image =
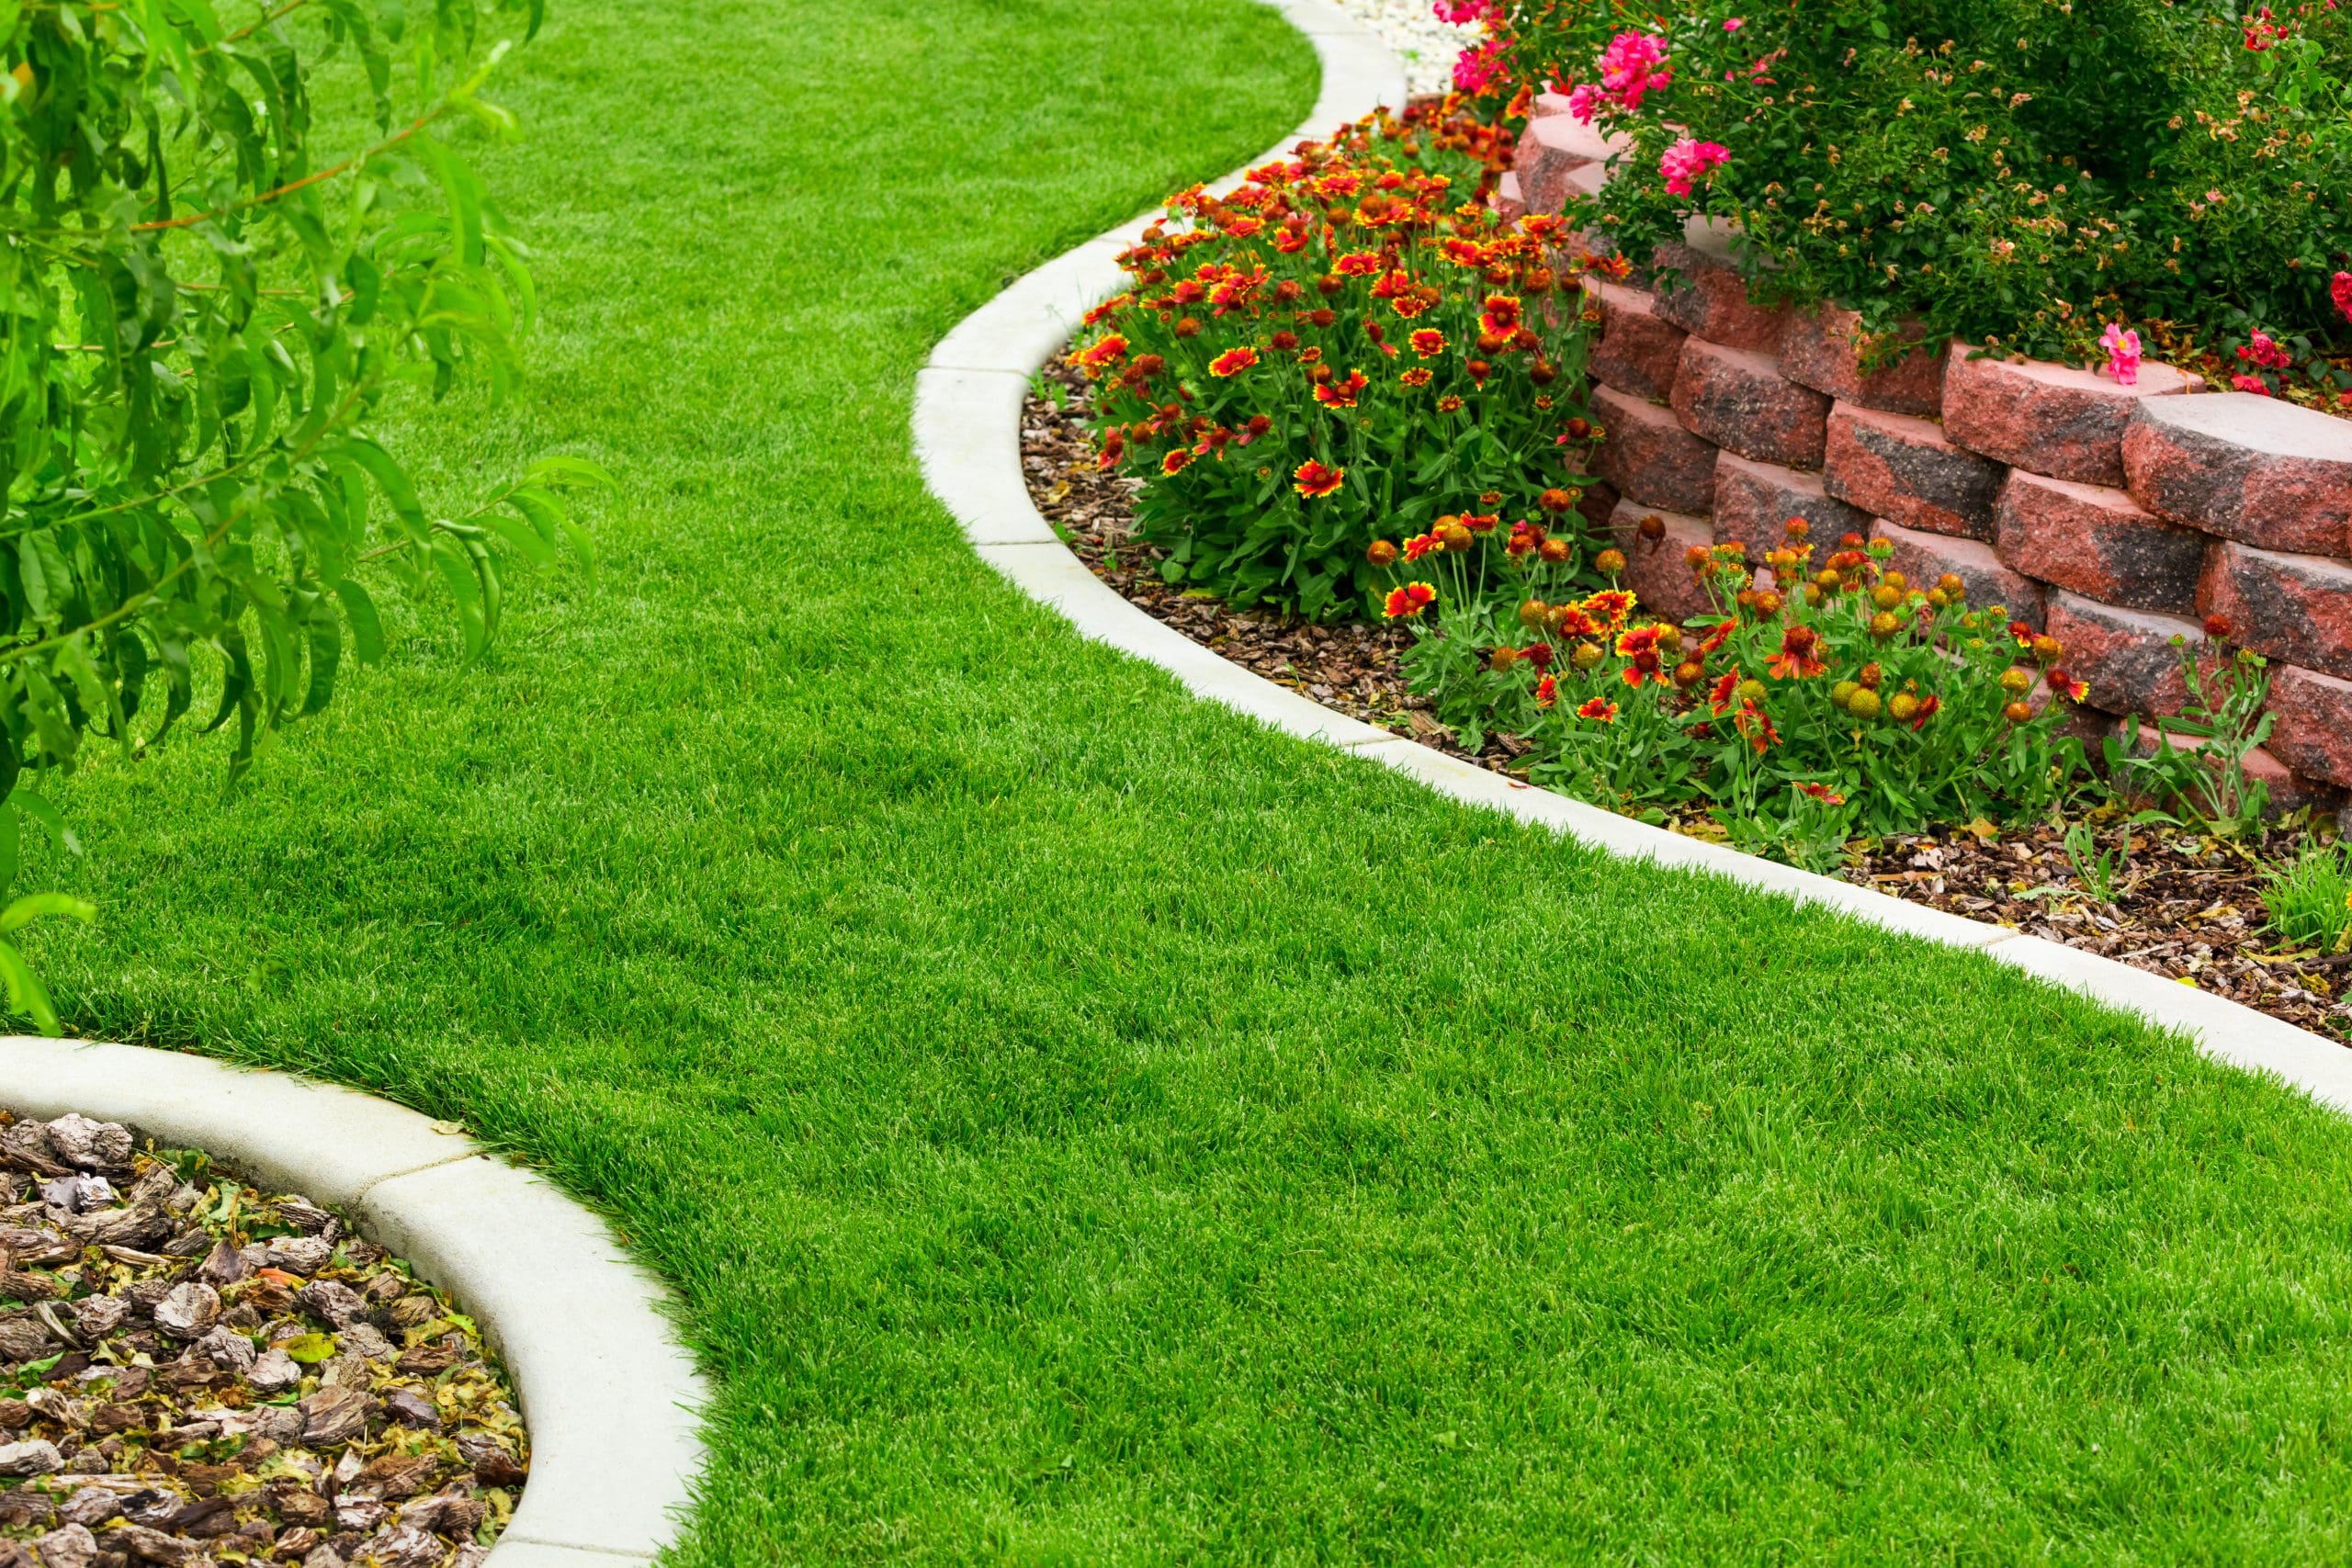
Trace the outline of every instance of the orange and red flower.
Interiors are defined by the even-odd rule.
[[[1698,651],[1702,657],[1713,654],[1721,649],[1737,626],[1736,618],[1720,621],[1699,645]]]
[[[1351,370],[1345,381],[1325,382],[1315,387],[1314,395],[1317,401],[1332,408],[1352,408],[1357,406],[1358,396],[1368,383],[1362,372]]]
[[[1482,331],[1506,339],[1514,333],[1521,321],[1521,301],[1517,297],[1497,293],[1487,296],[1480,320]]]
[[[1735,693],[1741,680],[1740,672],[1736,669],[1726,672],[1716,680],[1710,692],[1710,705],[1712,714],[1719,717],[1729,711]]]
[[[1210,361],[1209,373],[1214,377],[1221,378],[1229,378],[1259,364],[1259,355],[1254,348],[1244,345],[1229,349]]]
[[[1442,549],[1442,541],[1432,532],[1407,537],[1403,547],[1404,558],[1408,562],[1417,561],[1426,555]]]
[[[1824,784],[1813,782],[1798,782],[1793,785],[1796,790],[1828,806],[1841,806],[1846,803],[1844,796]]]
[[[1427,386],[1432,378],[1432,372],[1425,367],[1415,367],[1400,373],[1399,381],[1405,386],[1417,389]]]
[[[1193,461],[1193,454],[1189,447],[1178,447],[1166,454],[1161,462],[1160,470],[1165,476],[1172,476],[1180,472]]]
[[[1734,717],[1734,724],[1738,732],[1748,739],[1755,750],[1759,756],[1781,739],[1768,716],[1756,705],[1752,699],[1742,699],[1739,711]]]
[[[1613,634],[1624,626],[1637,602],[1634,593],[1629,590],[1611,589],[1597,592],[1581,602],[1580,608],[1592,618],[1604,635]]]
[[[1436,406],[1439,412],[1448,413],[1458,412],[1464,405],[1464,400],[1457,395],[1448,394],[1440,399]]]
[[[1125,355],[1129,348],[1128,339],[1122,335],[1111,333],[1080,351],[1076,357],[1081,367],[1092,375],[1098,375]]]
[[[1776,679],[1790,679],[1817,676],[1826,672],[1828,665],[1815,656],[1819,636],[1808,626],[1792,625],[1784,632],[1781,650],[1768,660],[1768,671]]]
[[[1448,345],[1443,333],[1436,329],[1417,329],[1410,333],[1408,341],[1415,353],[1422,358],[1433,357],[1444,352]]]
[[[1555,676],[1547,671],[1540,678],[1534,690],[1534,700],[1540,708],[1551,708],[1556,700],[1556,682]]]
[[[1333,494],[1340,487],[1345,476],[1345,467],[1329,467],[1314,459],[1307,459],[1294,471],[1294,489],[1305,499],[1321,499]]]
[[[2088,689],[2086,682],[2074,677],[2063,669],[2052,668],[2044,676],[2050,690],[2079,705],[2086,698]]]
[[[1921,730],[1941,705],[1939,697],[1931,694],[1921,702],[1910,726],[1914,733]]]
[[[1334,273],[1343,276],[1361,276],[1375,275],[1382,271],[1383,258],[1379,252],[1359,252],[1340,255],[1334,264]]]
[[[1430,583],[1417,581],[1399,586],[1389,592],[1384,604],[1384,615],[1389,618],[1408,618],[1419,615],[1436,599],[1436,590]]]
[[[1656,623],[1626,629],[1616,639],[1615,651],[1628,661],[1620,672],[1628,686],[1637,690],[1647,681],[1663,686],[1670,683],[1659,641],[1663,628]]]
[[[1593,696],[1578,706],[1577,713],[1578,717],[1606,723],[1612,723],[1620,711],[1617,702],[1600,696]]]

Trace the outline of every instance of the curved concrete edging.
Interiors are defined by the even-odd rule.
[[[1093,577],[1031,504],[1021,469],[1020,407],[1031,377],[1071,334],[1085,310],[1118,290],[1124,278],[1114,261],[1157,214],[1146,214],[1038,267],[956,326],[936,347],[918,378],[911,432],[928,486],[954,514],[978,557],[1025,592],[1058,611],[1080,634],[1165,668],[1193,691],[1295,736],[1338,747],[1410,776],[1453,798],[1548,827],[1614,853],[1702,872],[1931,942],[1981,950],[1995,960],[2184,1033],[2210,1058],[2280,1079],[2336,1110],[2352,1112],[2352,1050],[2225,999],[2105,958],[1647,826],[1541,788],[1521,784],[1338,714],[1238,666],[1158,622]],[[1310,39],[1322,63],[1322,91],[1307,120],[1271,155],[1405,96],[1403,67],[1370,32],[1325,0],[1268,0]]]
[[[532,1470],[513,1518],[490,1555],[493,1568],[609,1568],[650,1558],[671,1542],[704,1461],[696,1415],[707,1393],[662,1313],[662,1292],[626,1258],[606,1224],[542,1179],[497,1159],[447,1124],[358,1091],[175,1052],[54,1039],[0,1037],[0,1105],[43,1120],[73,1111],[124,1123],[169,1145],[198,1147],[229,1160],[252,1179],[345,1209],[362,1230],[450,1293],[477,1321],[512,1374],[532,1443]]]

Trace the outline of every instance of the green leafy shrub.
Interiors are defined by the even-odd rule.
[[[1487,20],[1523,79],[1570,88],[1578,110],[1630,141],[1608,190],[1576,215],[1610,231],[1639,260],[1697,212],[1736,221],[1758,297],[1831,301],[1860,310],[1892,347],[1902,325],[2077,362],[2098,358],[2104,321],[2185,324],[2205,344],[2246,347],[2229,365],[2258,379],[2301,344],[2302,382],[2331,375],[2319,355],[2343,341],[2352,281],[2335,282],[2352,258],[2352,125],[2346,14],[2326,2],[2271,10],[2152,0],[2051,6],[2037,0],[1844,0],[1755,8],[1724,0],[1658,13],[1615,0],[1495,0]]]
[[[2174,637],[2186,697],[2181,713],[2143,727],[2138,715],[2126,718],[2121,736],[2103,742],[2109,775],[2120,790],[2188,814],[2209,830],[2224,837],[2257,837],[2269,803],[2267,784],[2247,773],[2245,758],[2268,738],[2274,720],[2265,710],[2269,686],[2267,660],[2248,648],[2231,648],[2231,625],[2216,615],[2206,620],[2207,642],[2200,647]]]
[[[1679,624],[1639,618],[1634,594],[1618,588],[1556,602],[1539,533],[1404,542],[1388,610],[1421,632],[1406,662],[1413,684],[1474,748],[1491,730],[1525,740],[1532,778],[1615,807],[1654,814],[1708,811],[1742,847],[1819,865],[1854,835],[1920,830],[1935,823],[2042,815],[2086,782],[2081,745],[2060,732],[2064,702],[2079,700],[2084,687],[2056,665],[2064,649],[1993,607],[1971,608],[1956,576],[1922,587],[1883,566],[1891,546],[1849,535],[1816,566],[1803,521],[1791,520],[1789,543],[1766,561],[1790,592],[1757,588],[1739,546],[1692,548],[1689,565],[1707,581],[1718,612]],[[1610,550],[1600,564],[1622,571],[1623,557]]]
[[[1376,573],[1365,552],[1379,535],[1423,527],[1442,512],[1532,513],[1548,494],[1575,493],[1592,434],[1581,400],[1586,341],[1576,283],[1547,262],[1544,243],[1560,231],[1555,218],[1505,226],[1449,174],[1429,172],[1403,151],[1408,128],[1378,120],[1257,171],[1225,197],[1195,188],[1175,198],[1170,217],[1120,258],[1134,286],[1088,316],[1093,334],[1072,357],[1101,384],[1094,410],[1103,467],[1125,466],[1143,475],[1137,531],[1163,551],[1170,581],[1318,617],[1364,613]],[[1472,184],[1485,164],[1468,149],[1442,149]]]
[[[480,93],[510,33],[537,28],[537,0],[284,0],[238,21],[199,0],[38,0],[5,11],[0,135],[10,243],[0,251],[9,311],[0,333],[0,453],[9,488],[0,563],[0,791],[11,807],[0,840],[0,886],[16,875],[18,815],[54,826],[55,814],[19,783],[26,771],[70,769],[86,739],[138,752],[162,742],[184,720],[235,730],[232,779],[267,733],[327,704],[345,658],[376,659],[384,641],[370,580],[449,592],[470,650],[497,630],[503,558],[545,562],[565,548],[585,553],[561,492],[601,478],[590,465],[556,458],[449,518],[430,511],[396,458],[368,434],[369,420],[399,388],[437,394],[471,371],[503,388],[532,300],[522,255],[447,132],[462,125],[502,132],[508,118]],[[0,942],[11,1002],[53,1027],[47,1004],[13,945]],[[74,908],[43,895],[30,913]]]

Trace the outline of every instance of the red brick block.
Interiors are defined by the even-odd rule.
[[[1594,473],[1614,485],[1623,497],[1645,506],[1702,515],[1712,506],[1716,447],[1687,431],[1669,411],[1604,387],[1594,388],[1589,407],[1606,433],[1594,462]]]
[[[1996,550],[2003,562],[2030,576],[2109,604],[2180,615],[2192,613],[2207,540],[2194,530],[2172,525],[2143,510],[2126,491],[2044,477],[2012,469],[1996,506]]]
[[[1994,510],[2003,476],[2001,467],[1951,443],[1938,425],[1926,420],[1860,408],[1841,402],[1833,407],[1826,426],[1823,479],[1828,493],[1874,514],[1915,529],[1990,541],[1995,536]]]
[[[2267,789],[2267,816],[2276,817],[2299,809],[2332,811],[2343,804],[2343,792],[2324,780],[2302,775],[2268,749],[2256,746],[2243,755],[2240,765],[2249,781],[2262,783]],[[2203,737],[2183,734],[2168,735],[2174,751],[2193,754],[2203,750],[2210,742]],[[2155,725],[2146,725],[2140,730],[2137,755],[2153,756],[2161,744]]]
[[[2188,702],[2176,636],[2200,649],[2206,641],[2199,623],[2173,615],[2119,608],[2093,602],[2062,589],[2049,593],[2046,631],[2063,645],[2062,667],[2089,686],[2086,702],[2110,714],[2177,715]],[[2211,657],[2199,656],[2210,668]]]
[[[1731,348],[1693,337],[1685,339],[1670,404],[1687,429],[1716,445],[1756,461],[1816,468],[1822,461],[1829,398],[1783,378],[1773,357],[1757,351]]]
[[[1945,368],[1945,345],[1939,341],[1916,349],[1891,365],[1866,373],[1861,369],[1860,318],[1857,313],[1826,305],[1815,310],[1790,312],[1780,347],[1781,371],[1789,379],[1848,403],[1905,415],[1933,416],[1940,412]]]
[[[1706,589],[1687,564],[1687,552],[1691,547],[1707,547],[1713,540],[1708,521],[1704,519],[1622,501],[1610,519],[1609,530],[1618,548],[1627,556],[1628,567],[1621,581],[1634,592],[1641,605],[1652,615],[1679,622],[1710,613],[1714,607]],[[1656,540],[1644,536],[1641,525],[1646,518],[1657,518],[1666,531]]]
[[[2192,378],[2172,367],[2151,361],[2141,364],[2136,384],[2126,387],[2109,377],[2074,367],[2037,361],[1969,357],[1973,348],[1956,341],[1951,345],[1944,386],[1943,422],[1948,438],[1962,446],[2036,474],[2120,488],[2125,481],[2120,441],[2135,408],[2147,399],[2186,393]]]
[[[1696,336],[1719,344],[1771,354],[1779,350],[1787,312],[1757,306],[1749,301],[1745,282],[1732,261],[1727,235],[1720,230],[1702,227],[1703,220],[1692,220],[1690,243],[1672,243],[1657,247],[1653,259],[1656,268],[1678,274],[1672,288],[1659,282],[1657,314]]]
[[[1532,117],[1518,141],[1513,166],[1520,187],[1532,210],[1557,213],[1571,187],[1566,184],[1569,174],[1585,166],[1604,162],[1623,140],[1619,138],[1614,144],[1591,127],[1566,114]]]
[[[1496,189],[1489,198],[1489,205],[1505,223],[1512,223],[1530,210],[1522,197],[1519,179],[1516,174],[1506,170],[1500,176]]]
[[[2337,785],[2352,787],[2352,682],[2288,664],[2271,665],[2271,681],[2267,708],[2274,721],[2267,747],[2291,769]]]
[[[1583,280],[1589,312],[1596,307],[1600,313],[1600,338],[1591,349],[1588,368],[1592,379],[1643,399],[1664,400],[1670,395],[1686,336],[1684,332],[1656,315],[1654,297],[1645,290],[1611,283],[1588,274]]]
[[[1751,562],[1761,563],[1766,554],[1786,544],[1785,525],[1791,517],[1803,517],[1810,526],[1809,542],[1815,546],[1814,560],[1822,560],[1836,548],[1836,540],[1849,532],[1868,533],[1874,524],[1869,514],[1826,493],[1820,476],[1784,467],[1752,461],[1727,451],[1720,455],[1716,463],[1713,515],[1714,542],[1744,544]]]
[[[1871,532],[1888,540],[1895,547],[1887,565],[1904,573],[1914,587],[1929,588],[1946,572],[1962,578],[1969,604],[1981,610],[1996,605],[2005,607],[2008,618],[2040,629],[2043,626],[2045,592],[2042,585],[2002,565],[1991,547],[1980,541],[1911,530],[1882,519]]]
[[[2233,542],[2216,541],[2210,546],[2199,592],[2199,610],[2228,618],[2238,641],[2262,654],[2343,679],[2352,679],[2352,562],[2307,555],[2267,551]]]
[[[2260,395],[2233,392],[2147,401],[2135,411],[2121,445],[2127,483],[2143,507],[2211,533],[2269,550],[2352,556],[2352,423]]]

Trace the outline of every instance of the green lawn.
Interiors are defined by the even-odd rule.
[[[1009,276],[1272,141],[1313,96],[1307,48],[1244,0],[561,1],[504,92],[531,131],[486,171],[541,255],[547,321],[519,405],[452,404],[392,434],[455,497],[557,446],[607,462],[624,491],[592,513],[604,574],[520,590],[503,649],[471,674],[431,635],[279,748],[225,807],[220,744],[84,773],[61,792],[90,853],[58,879],[102,903],[95,931],[38,932],[35,951],[80,1031],[309,1069],[469,1123],[610,1211],[685,1300],[685,1327],[716,1381],[715,1468],[677,1562],[2304,1562],[2348,1557],[2345,1407],[2352,1343],[2352,1128],[1999,969],[1689,879],[1631,868],[1441,802],[1370,766],[1267,735],[1069,634],[971,561],[907,454],[908,396],[928,345]]]

